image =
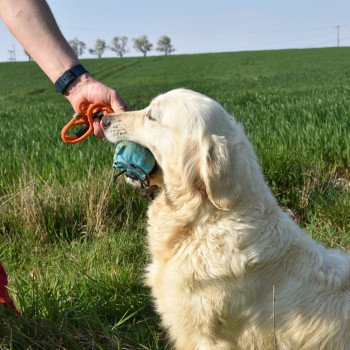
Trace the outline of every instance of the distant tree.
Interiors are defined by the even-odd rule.
[[[97,56],[99,58],[101,58],[103,54],[107,47],[105,40],[97,39],[95,43],[95,47],[89,49],[89,53],[90,53]]]
[[[78,57],[82,55],[84,53],[86,46],[87,45],[83,42],[78,40],[78,38],[74,38],[74,39],[68,41],[69,44],[75,53]]]
[[[122,58],[127,51],[128,51],[127,48],[128,38],[125,36],[120,36],[122,37],[117,36],[113,38],[112,39],[110,49],[115,52],[116,52],[118,56]]]
[[[25,49],[24,52],[28,58],[28,61],[33,61],[33,59],[30,55]]]
[[[166,55],[167,55],[175,51],[171,43],[171,39],[168,36],[164,35],[160,37],[157,43],[157,48],[156,50],[165,54]]]
[[[147,37],[147,36],[144,35],[137,38],[133,38],[134,48],[138,51],[142,52],[145,57],[148,54],[146,53],[152,50],[153,44],[150,43]]]

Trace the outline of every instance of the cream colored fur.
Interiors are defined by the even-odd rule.
[[[198,93],[183,89],[178,89],[156,97],[145,110],[115,115],[105,133],[108,140],[115,142],[125,139],[137,142],[149,148],[155,155],[160,171],[154,178],[163,188],[148,209],[148,246],[151,256],[151,262],[147,269],[146,281],[151,288],[157,310],[177,350],[274,349],[322,349],[335,350],[350,349],[350,256],[339,250],[329,250],[313,240],[282,211],[265,182],[253,150],[241,126],[216,102]],[[273,288],[275,288],[275,303],[273,308]],[[273,311],[275,315],[275,330],[273,324]],[[276,337],[277,347],[273,346]]]

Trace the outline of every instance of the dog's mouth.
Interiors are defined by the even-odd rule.
[[[144,197],[150,199],[154,199],[154,192],[156,192],[160,186],[160,182],[159,179],[162,178],[160,169],[158,165],[156,164],[150,173],[143,179],[141,179],[137,176],[133,174],[121,172],[116,176],[123,175],[127,183],[132,186],[140,188],[140,194]],[[159,181],[155,181],[156,178]]]
[[[123,175],[128,183],[134,186],[141,187],[142,183],[142,181],[139,177],[134,174],[124,172],[126,173],[120,174]],[[156,163],[151,172],[147,175],[148,181],[149,182],[150,182],[152,178],[159,175],[160,171],[160,169],[157,163]]]
[[[128,184],[140,188],[141,195],[148,198],[153,198],[153,194],[162,183],[161,179],[162,179],[160,167],[156,161],[151,151],[140,144],[130,141],[122,141],[117,143],[113,159],[113,166],[118,172],[115,177],[119,178],[122,174]]]
[[[154,156],[148,148],[141,144],[134,141],[128,140],[127,134],[124,130],[114,127],[112,130],[113,124],[113,115],[105,115],[101,121],[101,126],[104,130],[105,138],[110,142],[116,144],[115,153],[113,159],[113,166],[118,172],[115,177],[123,176],[128,184],[141,188],[141,194],[148,197],[159,187],[163,184],[163,178],[161,169]]]

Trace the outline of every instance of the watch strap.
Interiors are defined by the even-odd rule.
[[[65,71],[57,80],[55,83],[55,87],[57,92],[63,94],[68,87],[75,79],[83,74],[89,72],[80,64],[78,64]]]

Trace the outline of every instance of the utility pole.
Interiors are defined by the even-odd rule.
[[[13,44],[13,48],[12,50],[8,50],[9,56],[10,54],[9,61],[15,62],[16,60],[16,54],[15,47]]]
[[[340,35],[339,34],[341,26],[339,25],[336,26],[337,32],[337,47],[341,46],[340,45]]]

